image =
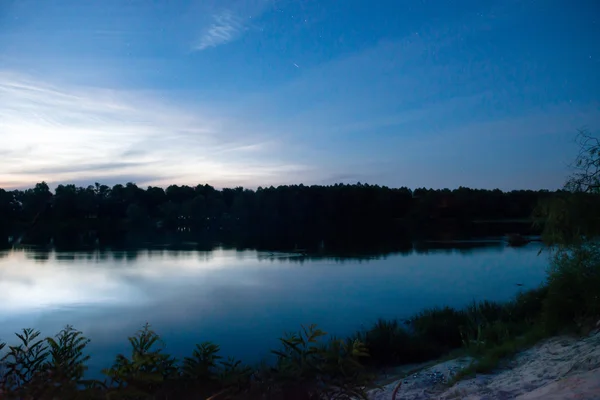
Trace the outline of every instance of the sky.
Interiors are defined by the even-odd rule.
[[[41,181],[82,185],[136,182],[139,186],[207,183],[217,187],[255,187],[286,184],[366,183],[400,187],[534,189],[561,188],[577,151],[574,140],[577,129],[600,131],[600,2],[593,0],[217,0],[100,0],[0,0],[0,188],[24,188]]]

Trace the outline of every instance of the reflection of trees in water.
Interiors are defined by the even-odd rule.
[[[36,250],[24,250],[25,257],[28,259],[35,260],[33,261],[42,263],[47,262],[50,258],[52,254],[52,251]]]
[[[76,260],[76,256],[75,254],[70,252],[68,253],[57,252],[56,254],[55,252],[55,259],[60,262],[65,262],[63,261],[72,262]]]
[[[198,260],[203,262],[207,262],[214,258],[214,250],[219,249],[215,247],[210,250],[190,250],[189,248],[177,250],[148,248],[123,250],[110,250],[80,251],[82,252],[30,249],[16,249],[4,251],[0,251],[0,258],[6,257],[12,252],[23,252],[26,258],[38,262],[45,262],[51,259],[63,263],[73,263],[84,261],[87,263],[105,263],[111,261],[115,261],[118,263],[131,263],[145,257],[148,259],[158,258],[165,259],[178,259],[185,258]]]
[[[359,231],[332,232],[329,236],[323,235],[319,240],[307,238],[303,241],[278,238],[274,236],[251,237],[226,235],[220,240],[205,235],[200,238],[194,238],[192,234],[159,236],[150,241],[125,240],[114,245],[95,248],[87,246],[79,248],[75,246],[58,246],[54,248],[58,253],[85,253],[88,261],[105,259],[107,252],[116,260],[135,260],[146,251],[169,251],[172,258],[190,252],[211,252],[216,248],[235,249],[239,251],[252,250],[270,252],[302,252],[311,256],[324,254],[357,259],[368,257],[374,257],[386,254],[403,254],[408,255],[414,252],[421,254],[434,250],[457,249],[466,254],[479,247],[488,247],[501,246],[499,242],[494,243],[474,240],[464,240],[474,237],[466,231],[453,231],[446,228],[408,234],[405,230]],[[66,262],[66,256],[60,259]]]
[[[338,263],[384,260],[391,255],[409,256],[413,254],[423,255],[445,253],[450,254],[457,253],[465,255],[470,255],[480,251],[491,252],[503,252],[506,246],[502,240],[474,241],[446,241],[442,242],[430,241],[386,243],[381,243],[377,246],[371,247],[367,245],[357,246],[353,252],[344,248],[311,252],[306,250],[287,252],[265,251],[236,246],[226,246],[213,244],[209,247],[205,245],[197,247],[193,245],[138,248],[134,249],[112,250],[107,249],[101,250],[75,252],[71,251],[67,252],[34,249],[30,250],[22,250],[27,258],[40,262],[47,262],[52,256],[57,262],[70,263],[80,261],[104,263],[111,260],[120,263],[133,263],[141,258],[154,259],[193,259],[203,262],[208,262],[214,258],[217,251],[229,251],[239,260],[248,257],[248,253],[255,254],[258,261],[275,261],[301,264],[324,260]],[[10,252],[0,252],[0,257],[6,257]]]
[[[306,262],[317,261],[333,261],[337,263],[343,263],[348,261],[357,262],[379,260],[385,260],[388,256],[393,255],[408,256],[412,254],[420,254],[424,255],[441,253],[471,255],[478,252],[501,252],[505,250],[506,244],[500,240],[490,240],[486,241],[459,241],[437,242],[415,242],[408,247],[404,244],[396,249],[387,248],[387,251],[380,253],[375,253],[367,251],[361,253],[357,252],[342,252],[334,254],[297,254],[258,252],[257,257],[259,261],[282,261],[302,264]]]
[[[309,263],[317,261],[331,261],[342,264],[349,261],[362,263],[364,261],[383,260],[387,259],[387,255],[377,256],[366,256],[357,255],[337,256],[329,255],[331,256],[323,255],[316,256],[296,255],[275,254],[269,255],[261,255],[259,252],[257,257],[259,261],[284,262],[300,264]]]
[[[136,260],[138,257],[138,250],[130,250],[126,251],[116,251],[112,253],[112,258],[117,261],[128,261],[130,262]]]
[[[456,253],[467,255],[482,251],[489,252],[493,251],[498,253],[504,251],[506,244],[501,240],[494,240],[478,241],[475,240],[471,241],[459,241],[437,242],[433,241],[431,242],[415,243],[415,252],[418,254],[445,253],[449,254]]]

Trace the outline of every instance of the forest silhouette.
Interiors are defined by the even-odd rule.
[[[324,248],[331,252],[360,251],[383,252],[410,247],[413,240],[453,240],[513,233],[535,234],[540,232],[533,225],[532,213],[539,201],[567,192],[521,190],[508,192],[465,188],[439,190],[398,188],[364,184],[337,184],[329,186],[291,185],[250,190],[239,187],[219,190],[209,185],[156,187],[141,188],[133,183],[111,187],[97,183],[90,186],[60,185],[53,191],[44,181],[27,190],[0,190],[0,242],[4,245],[52,245],[57,248],[74,249],[103,246],[129,248],[156,245],[188,245],[208,249],[216,243],[245,248],[315,252]]]

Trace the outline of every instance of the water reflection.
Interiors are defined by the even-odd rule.
[[[343,256],[330,255],[312,256],[299,254],[220,249],[201,251],[153,249],[61,253],[20,250],[0,253],[0,338],[6,339],[13,332],[25,327],[35,327],[50,335],[69,322],[92,338],[93,361],[98,367],[107,365],[117,351],[126,351],[126,338],[148,320],[164,336],[170,349],[177,355],[187,354],[197,341],[212,340],[221,344],[225,353],[255,361],[264,356],[282,332],[292,330],[304,323],[317,323],[330,332],[344,335],[378,318],[406,317],[426,307],[445,305],[460,307],[475,299],[505,300],[517,293],[516,283],[523,283],[525,288],[538,285],[544,277],[546,258],[537,255],[539,247],[533,244],[518,249],[508,248],[497,241],[482,243],[434,244],[396,253]]]
[[[371,251],[326,253],[328,252],[309,253],[295,252],[290,253],[280,252],[256,251],[256,255],[259,261],[272,260],[281,261],[286,260],[291,262],[300,263],[326,259],[341,263],[359,260],[370,261],[384,259],[389,256],[409,256],[413,254],[429,254],[442,252],[447,254],[458,253],[465,255],[471,254],[483,248],[488,252],[503,252],[506,246],[503,240],[498,238],[489,240],[441,241],[433,241],[415,242],[408,246],[404,243],[389,247],[384,252]],[[0,259],[6,257],[13,252],[23,252],[27,259],[39,262],[48,262],[53,256],[53,260],[63,262],[78,262],[84,258],[89,261],[100,261],[113,260],[134,262],[139,257],[158,257],[164,255],[175,258],[180,257],[189,257],[190,252],[199,256],[206,262],[212,257],[215,247],[208,248],[189,245],[191,246],[155,246],[151,248],[120,250],[93,250],[72,252],[66,251],[56,251],[45,248],[28,247],[17,250],[10,250],[0,251]],[[231,247],[216,248],[232,251],[240,259],[245,259],[248,249]]]

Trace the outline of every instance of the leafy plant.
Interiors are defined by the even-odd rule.
[[[272,352],[278,356],[277,365],[271,370],[268,391],[283,398],[306,399],[336,398],[338,399],[365,398],[364,389],[371,380],[370,376],[365,373],[364,367],[360,364],[359,359],[368,356],[367,347],[358,340],[352,341],[346,341],[334,339],[325,344],[320,344],[320,338],[328,335],[314,325],[302,328],[301,332],[291,334],[281,339],[282,349]]]
[[[272,352],[278,356],[276,368],[274,370],[278,382],[284,391],[293,390],[297,392],[301,391],[306,393],[307,397],[317,391],[317,377],[322,359],[322,348],[318,346],[319,338],[327,335],[327,333],[317,328],[315,324],[308,327],[303,327],[299,333],[292,333],[280,339],[283,346],[281,350],[276,350]]]
[[[175,359],[168,355],[163,353],[164,345],[159,336],[151,329],[149,324],[145,324],[142,330],[138,331],[136,335],[128,338],[132,348],[131,358],[122,355],[118,355],[112,367],[103,371],[111,380],[111,385],[116,385],[116,389],[110,390],[109,399],[123,398],[132,399],[144,399],[165,389],[165,382],[170,378],[177,378],[178,372]]]
[[[182,370],[182,374],[185,379],[204,382],[209,381],[214,381],[216,377],[217,362],[223,357],[217,355],[221,348],[217,345],[210,342],[205,342],[196,345],[191,357],[185,357],[183,361]]]
[[[220,362],[221,365],[218,376],[218,380],[222,388],[225,388],[227,393],[239,393],[249,386],[251,376],[253,372],[251,368],[242,364],[242,362],[232,357],[230,357],[225,361]]]
[[[76,398],[79,391],[79,386],[92,383],[83,379],[87,366],[84,364],[90,359],[90,355],[84,355],[84,351],[90,340],[85,337],[81,331],[75,330],[72,326],[67,326],[53,338],[46,338],[49,348],[50,359],[45,366],[48,381],[46,390],[52,393],[53,397],[68,398]]]
[[[15,346],[9,346],[9,352],[0,360],[4,364],[5,372],[2,378],[2,386],[4,392],[11,393],[21,397],[32,396],[40,392],[43,388],[44,369],[46,360],[49,353],[46,343],[43,339],[39,339],[40,331],[35,331],[30,328],[21,330],[23,332],[15,334],[21,343]]]
[[[221,361],[222,357],[218,355],[220,349],[218,345],[210,342],[205,342],[196,345],[191,357],[185,357],[181,366],[181,378],[184,380],[178,385],[180,390],[183,385],[186,391],[197,394],[213,394],[217,393],[221,396],[238,393],[242,391],[248,387],[252,369],[243,365],[240,361],[230,357],[227,360]]]

